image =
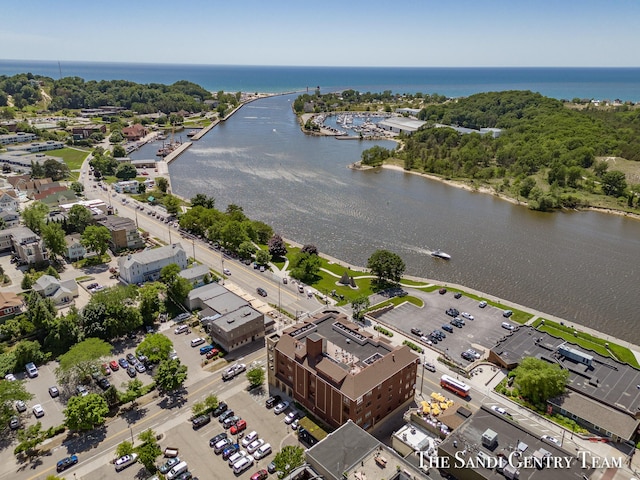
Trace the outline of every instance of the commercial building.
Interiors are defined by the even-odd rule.
[[[346,479],[367,480],[387,479],[392,480],[427,480],[431,478],[426,471],[410,463],[354,423],[350,420],[306,451],[305,458],[308,467],[315,476],[306,478],[322,478],[326,480],[342,480]]]
[[[31,142],[37,139],[36,135],[32,133],[20,132],[15,133],[7,134],[0,135],[0,145],[8,145],[12,144],[21,143]]]
[[[129,181],[123,181],[117,182],[113,184],[113,189],[118,193],[132,193],[136,194],[139,193],[139,182],[135,180],[131,180]]]
[[[7,147],[7,151],[15,151],[22,152],[35,153],[39,152],[59,149],[64,148],[64,143],[60,141],[48,140],[43,142],[34,142],[28,143],[21,145],[15,145]]]
[[[413,133],[428,122],[406,117],[391,117],[379,122],[378,126],[384,130],[397,134],[402,133],[409,134]]]
[[[209,267],[205,265],[195,265],[190,268],[183,270],[179,272],[179,276],[186,279],[194,288],[202,286],[205,284],[205,279],[211,278]]]
[[[247,300],[228,290],[223,286],[216,283],[211,283],[191,290],[186,300],[187,306],[190,310],[198,309],[202,325],[212,338],[212,340],[226,351],[230,352],[255,341],[262,341],[265,335],[265,319],[264,314],[253,308]],[[182,274],[193,269],[183,270]]]
[[[284,392],[330,426],[337,427],[350,420],[368,431],[381,422],[389,415],[413,402],[419,358],[406,345],[394,347],[384,338],[377,339],[350,321],[344,314],[330,309],[310,319],[286,329],[281,333],[267,337],[268,359],[268,380],[270,385]]]
[[[593,472],[590,459],[584,450],[581,456],[576,456],[575,449],[566,449],[551,442],[544,441],[520,424],[484,406],[470,417],[438,446],[437,457],[432,461],[423,457],[423,464],[436,466],[459,480],[492,480],[517,479],[542,480],[563,480],[588,479]]]
[[[149,249],[122,257],[118,259],[120,278],[123,281],[130,284],[137,284],[149,281],[157,281],[160,277],[160,272],[165,266],[176,263],[182,269],[187,268],[187,256],[181,244],[172,244],[162,247],[153,249]]]
[[[134,221],[125,217],[110,216],[98,221],[99,224],[108,228],[111,234],[110,245],[111,250],[115,252],[125,249],[135,250],[144,247],[144,242],[138,232],[136,225]]]
[[[566,393],[560,397],[549,400],[547,405],[550,410],[575,420],[579,424],[592,432],[615,441],[627,441],[633,439],[640,426],[640,370],[629,365],[568,342],[562,339],[528,326],[522,326],[505,336],[490,351],[489,360],[505,368],[515,368],[524,357],[534,357],[559,366],[570,373]]]
[[[17,258],[20,264],[33,264],[48,261],[48,254],[40,237],[28,228],[23,226],[16,226],[16,227],[0,230],[0,251],[13,251]]]
[[[134,125],[126,127],[122,129],[122,133],[127,140],[128,141],[136,141],[141,139],[148,134],[147,128],[140,124],[134,124]]]

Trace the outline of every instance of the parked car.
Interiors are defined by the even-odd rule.
[[[547,435],[542,435],[541,438],[541,440],[549,442],[554,444],[557,446],[561,446],[561,444],[560,440],[559,440],[554,437]]]
[[[265,457],[272,452],[272,449],[270,444],[269,443],[265,443],[254,452],[253,457],[257,460]]]
[[[10,420],[9,425],[11,430],[15,430],[21,427],[21,425],[20,420],[18,416],[12,416]]]
[[[218,406],[214,409],[213,414],[212,412],[213,417],[218,417],[228,409],[228,405],[224,402],[219,402]]]
[[[159,472],[163,474],[164,474],[168,473],[171,469],[172,468],[179,463],[180,463],[180,461],[179,457],[175,457],[168,459],[165,463],[158,468]]]
[[[106,363],[103,363],[101,366],[101,371],[103,375],[108,376],[111,374],[111,370],[110,366]]]
[[[109,389],[111,386],[111,385],[108,379],[104,377],[100,379],[99,379],[97,383],[100,388],[105,391]]]
[[[210,439],[209,444],[212,448],[219,442],[224,439],[225,439],[229,438],[226,432],[221,432],[215,436]]]
[[[411,333],[417,336],[422,336],[423,334],[421,330],[422,329],[416,328],[411,328]]]
[[[207,424],[211,422],[211,418],[208,414],[204,414],[196,417],[192,419],[192,426],[194,430],[198,429]]]
[[[265,443],[266,442],[262,439],[257,439],[247,446],[247,452],[250,454],[254,453],[257,449]]]
[[[16,410],[21,413],[26,411],[27,410],[27,406],[25,402],[21,400],[17,400],[19,401],[16,401],[15,406]]]
[[[218,455],[219,454],[223,453],[225,449],[232,445],[231,441],[227,438],[224,438],[215,443],[213,447],[214,449],[214,453]]]
[[[230,434],[232,435],[236,435],[242,431],[246,430],[247,426],[246,420],[240,419],[230,428]]]
[[[463,318],[474,321],[474,316],[467,312],[463,312],[460,314]]]
[[[234,411],[232,410],[227,410],[221,414],[220,415],[218,419],[219,423],[223,423],[225,419],[229,417],[234,416]]]
[[[119,458],[114,462],[115,468],[118,472],[136,463],[138,458],[138,454],[132,453],[133,454],[126,455]]]
[[[431,339],[426,336],[422,336],[421,335],[420,340],[428,345],[432,345],[433,343]]]
[[[57,462],[56,467],[57,472],[61,472],[65,470],[78,463],[78,458],[75,454],[70,456],[66,457]]]
[[[174,334],[180,334],[187,331],[189,329],[188,325],[186,325],[182,324],[184,325],[180,325],[174,329]]]
[[[33,362],[30,362],[25,365],[25,369],[28,376],[31,378],[37,377],[39,373],[37,368]]]
[[[290,424],[294,422],[299,416],[299,412],[294,410],[294,411],[289,412],[286,416],[284,421],[286,425],[287,424]]]
[[[239,421],[240,421],[240,417],[236,415],[234,415],[226,418],[223,422],[223,428],[228,429],[229,429]]]
[[[37,404],[33,406],[32,411],[35,417],[38,418],[42,417],[45,413],[44,410],[40,404]]]
[[[465,351],[461,353],[461,357],[466,360],[468,361],[472,361],[475,360],[475,357],[467,351]]]
[[[135,368],[138,373],[143,373],[146,371],[146,367],[141,363],[139,362],[135,364]]]
[[[269,474],[268,474],[267,470],[263,469],[261,469],[253,474],[250,478],[250,480],[265,480],[267,479]]]
[[[491,408],[492,410],[501,415],[508,416],[509,416],[508,412],[503,408],[498,406],[493,405]]]
[[[439,294],[443,295],[446,294],[447,290],[446,288],[440,288],[439,290]]]
[[[207,359],[211,359],[215,357],[220,353],[218,349],[214,348],[213,349],[207,352],[205,356]]]
[[[48,388],[49,395],[53,398],[58,397],[59,395],[59,390],[57,386],[52,386]]]
[[[134,354],[130,353],[129,352],[126,356],[126,358],[130,365],[134,365],[135,366],[137,362],[137,360]]]
[[[472,355],[475,359],[480,359],[482,355],[473,349],[468,349],[467,352]]]
[[[229,457],[239,450],[239,448],[238,444],[231,444],[225,448],[222,452],[222,458],[227,461]]]
[[[479,305],[480,308],[485,308],[487,306],[487,302],[483,300],[483,301],[480,302]]]
[[[119,363],[115,360],[113,360],[109,362],[109,366],[112,371],[116,371],[120,369]]]
[[[462,328],[464,324],[461,322],[459,318],[455,318],[450,321],[450,324],[458,328]]]
[[[423,367],[424,365],[424,368],[432,372],[436,372],[436,368],[434,364],[428,362],[424,362]]]
[[[274,462],[270,462],[267,467],[267,471],[271,474],[275,473],[277,469],[277,468]]]
[[[199,349],[200,355],[204,355],[214,350],[214,346],[212,345],[208,345],[201,347],[200,350]]]
[[[137,376],[137,373],[135,367],[131,366],[129,366],[126,370],[127,373],[129,377],[133,378]]]
[[[458,292],[457,291],[454,295],[455,300],[456,299],[460,299],[462,297],[462,293]]]
[[[268,409],[272,408],[279,403],[280,403],[281,399],[280,395],[275,395],[268,398],[265,403],[265,407]]]
[[[118,361],[119,366],[123,368],[123,369],[127,369],[129,366],[129,364],[126,359],[122,358],[121,357]]]
[[[506,329],[511,331],[514,330],[514,326],[507,322],[502,322],[501,327],[502,325],[502,328]]]
[[[453,333],[453,329],[451,325],[447,324],[443,324],[441,328],[446,331],[450,333]]]
[[[287,401],[283,401],[279,403],[274,407],[274,412],[275,414],[279,414],[283,412],[288,408],[289,404],[289,402]]]
[[[444,312],[448,315],[452,317],[455,317],[459,315],[459,311],[457,309],[453,308],[449,308]]]
[[[197,338],[192,339],[190,343],[191,347],[196,347],[204,343],[205,343],[205,339],[201,337],[197,337]]]
[[[246,447],[245,448],[256,440],[258,439],[258,435],[256,431],[252,431],[244,436],[241,442],[242,447]]]
[[[84,396],[88,395],[89,392],[88,392],[87,388],[83,385],[77,385],[75,390],[77,395]]]
[[[503,317],[508,318],[512,316],[513,312],[510,310],[504,310],[503,313]]]

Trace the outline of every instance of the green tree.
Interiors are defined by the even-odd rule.
[[[398,283],[405,271],[405,264],[401,257],[396,254],[386,250],[377,250],[368,258],[367,267],[370,269],[371,273],[378,277],[378,281],[382,283],[389,282]]]
[[[161,298],[166,290],[165,285],[159,282],[151,282],[143,285],[139,290],[139,309],[144,325],[152,325],[154,321],[160,313],[164,313],[165,309],[165,305]]]
[[[313,255],[318,255],[318,249],[315,245],[311,244],[304,244],[301,250],[302,253],[307,253]]]
[[[133,179],[137,176],[137,171],[135,167],[130,163],[122,163],[116,168],[115,176],[120,179],[125,181]]]
[[[271,256],[267,250],[258,249],[255,254],[255,260],[258,265],[268,265],[271,260]]]
[[[84,190],[84,186],[82,183],[75,181],[71,183],[70,188],[74,191],[75,191],[77,195],[80,195]]]
[[[269,241],[268,244],[269,253],[275,258],[281,257],[281,258],[286,256],[287,252],[286,244],[280,235],[274,234]]]
[[[353,318],[356,320],[361,320],[364,316],[364,312],[370,305],[370,301],[368,295],[360,295],[352,300],[351,302],[353,314]]]
[[[54,260],[58,256],[62,256],[66,250],[65,235],[64,231],[59,223],[49,223],[41,227],[41,233],[44,244],[49,250]]]
[[[179,359],[161,361],[156,370],[154,377],[158,391],[162,394],[171,394],[181,389],[187,377],[187,366],[181,364]]]
[[[15,358],[15,363],[16,369],[23,369],[26,364],[30,362],[37,364],[42,364],[46,362],[47,358],[47,354],[43,352],[40,343],[37,341],[22,340],[16,344],[13,351]]]
[[[209,394],[204,400],[204,404],[206,408],[208,411],[212,411],[216,409],[219,405],[219,401],[216,395],[214,394]]]
[[[106,342],[97,338],[89,338],[71,347],[68,352],[59,357],[59,365],[55,372],[59,382],[63,384],[78,383],[89,377],[93,369],[99,367],[103,359],[111,354],[112,346]]]
[[[93,215],[89,209],[82,205],[77,204],[72,206],[68,213],[68,225],[72,226],[75,231],[82,234],[88,226],[93,223]]]
[[[77,431],[84,431],[91,430],[105,423],[107,414],[109,413],[109,408],[107,403],[103,396],[95,393],[91,393],[84,396],[77,395],[73,396],[68,400],[67,405],[63,412],[65,416],[65,424],[69,429]]]
[[[140,194],[144,194],[146,191],[146,184],[142,182],[141,181],[138,185],[138,193]]]
[[[601,180],[602,182],[602,189],[605,194],[611,196],[618,197],[624,195],[625,191],[627,187],[626,178],[624,172],[613,170],[602,174]]]
[[[256,251],[256,247],[252,242],[248,241],[244,241],[239,245],[237,253],[241,259],[250,259],[254,255]]]
[[[35,201],[23,210],[21,216],[26,227],[39,234],[42,228],[45,224],[45,219],[48,215],[49,209],[45,204],[39,201]]]
[[[256,236],[253,240],[258,243],[262,244],[266,244],[273,235],[273,231],[272,227],[265,223],[260,221],[252,221],[253,226],[252,230]]]
[[[31,425],[24,429],[18,430],[17,435],[19,443],[14,450],[15,455],[23,453],[30,457],[35,456],[37,447],[41,443],[46,439],[46,431],[42,431],[42,425],[39,420],[35,425]]]
[[[137,286],[133,285],[124,286],[118,285],[93,294],[89,302],[82,311],[84,336],[89,337],[96,337],[105,340],[109,340],[132,331],[142,326],[142,316],[134,304],[137,293]]]
[[[250,384],[250,388],[254,388],[263,385],[265,378],[265,372],[261,367],[257,366],[257,367],[252,368],[247,371],[246,376]]]
[[[543,404],[549,399],[558,396],[564,392],[569,376],[569,371],[563,369],[558,365],[533,357],[527,357],[522,360],[517,368],[513,370],[512,374],[515,378],[515,384],[519,390],[522,396],[528,399],[534,404]]]
[[[201,193],[199,193],[192,197],[190,201],[192,207],[201,206],[208,209],[212,209],[215,208],[215,197],[210,197]]]
[[[160,279],[167,287],[167,294],[171,300],[172,300],[177,304],[182,304],[192,287],[188,280],[178,275],[180,268],[176,263],[170,264],[162,268],[160,272]]]
[[[9,424],[10,418],[16,414],[14,406],[15,402],[19,400],[27,401],[34,397],[26,389],[25,381],[8,381],[2,380],[0,383],[0,425],[4,428]],[[3,375],[8,373],[6,368],[4,368]],[[14,366],[10,367],[13,371]]]
[[[52,299],[43,297],[35,292],[31,292],[26,297],[27,310],[26,315],[29,322],[34,325],[35,328],[41,330],[47,330],[52,323],[57,313],[57,310]]]
[[[204,401],[196,401],[192,406],[192,411],[193,417],[196,417],[201,415],[204,414],[207,409],[206,405],[205,405]]]
[[[156,435],[153,430],[147,429],[139,434],[138,439],[143,443],[135,449],[139,456],[139,460],[150,473],[154,473],[157,468],[155,464],[157,458],[161,453],[160,447],[156,439]]]
[[[108,228],[104,226],[91,226],[86,227],[82,233],[81,244],[89,251],[93,251],[101,256],[104,255],[109,247],[109,242],[111,239],[111,234]]]
[[[113,151],[112,153],[114,158],[122,158],[126,156],[126,152],[125,148],[121,145],[116,145],[113,147]]]
[[[220,237],[225,247],[237,253],[237,251],[242,243],[249,240],[249,238],[241,222],[237,220],[229,220],[222,228],[220,232]]]
[[[166,360],[173,348],[173,342],[163,334],[154,333],[146,336],[144,340],[139,345],[136,350],[136,354],[141,355],[145,355],[151,363],[157,364],[164,360]]]
[[[162,177],[158,177],[155,179],[155,183],[157,187],[162,193],[166,193],[169,186],[168,180],[166,178]]]
[[[64,163],[55,159],[50,158],[45,161],[43,165],[45,177],[51,178],[54,181],[58,181],[63,179],[69,176],[70,170],[68,166]]]
[[[74,305],[67,314],[56,317],[50,322],[47,330],[47,334],[44,340],[44,349],[49,352],[55,357],[63,354],[68,351],[71,347],[79,341],[81,337],[81,317]]]
[[[281,451],[277,453],[273,460],[277,471],[282,472],[282,477],[289,475],[294,470],[304,463],[304,449],[300,447],[287,445],[283,447]]]
[[[119,392],[119,399],[122,404],[132,402],[132,405],[135,405],[135,401],[141,396],[143,391],[144,385],[141,380],[135,378],[123,384],[125,388],[125,392]]]
[[[176,215],[178,213],[180,206],[180,202],[179,198],[173,195],[166,195],[162,201],[166,209],[168,214],[172,215]]]
[[[321,267],[321,261],[319,257],[313,254],[298,252],[293,257],[290,264],[290,275],[291,277],[306,283],[313,283]]]
[[[134,447],[132,443],[128,441],[125,440],[119,444],[118,445],[116,449],[115,454],[117,458],[134,453]]]

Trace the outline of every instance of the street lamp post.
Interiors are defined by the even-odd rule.
[[[222,285],[224,285],[224,258],[222,252],[220,255],[221,259],[222,273]]]
[[[134,440],[132,428],[130,425],[131,441],[132,445],[134,442]]]

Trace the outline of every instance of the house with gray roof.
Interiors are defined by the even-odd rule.
[[[20,219],[19,215],[14,211],[8,210],[0,211],[0,219],[2,219],[5,228],[9,228],[14,227],[19,225]]]
[[[118,261],[121,280],[127,283],[132,284],[144,283],[148,281],[157,281],[160,277],[160,271],[166,266],[175,263],[182,269],[186,269],[188,264],[186,253],[181,244],[177,243],[165,246],[119,257]]]
[[[194,287],[199,287],[205,284],[205,278],[210,277],[210,271],[208,266],[199,264],[187,269],[183,270],[179,272],[179,276],[188,280],[190,284]]]
[[[73,279],[63,281],[49,275],[43,275],[35,282],[32,288],[43,297],[52,299],[56,306],[63,306],[73,302],[74,297],[78,297],[78,287],[77,282]]]
[[[21,264],[33,264],[48,261],[48,253],[44,246],[44,244],[40,237],[28,228],[24,226],[16,226],[11,228],[6,228],[0,231],[0,251],[13,251],[18,258]]]

